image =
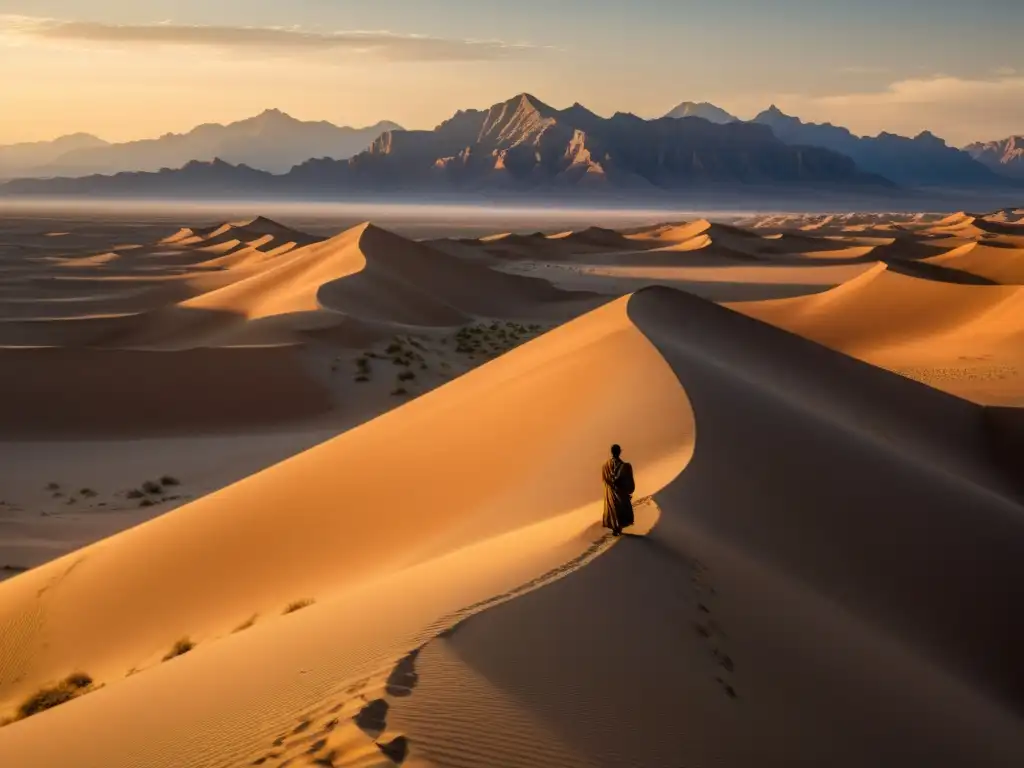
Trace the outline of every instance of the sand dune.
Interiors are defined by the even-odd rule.
[[[997,213],[773,215],[741,219],[415,241],[365,222],[323,239],[262,217],[201,227],[13,223],[0,231],[0,449],[15,457],[0,475],[0,717],[16,714],[29,695],[80,672],[92,680],[73,700],[0,727],[0,766],[505,766],[1018,765],[1024,762],[1022,640],[1014,609],[1024,558],[1020,451],[1024,449],[1024,289],[1018,276],[1024,231],[1012,210]],[[636,526],[621,540],[601,529],[599,468],[612,441],[622,443],[637,472]]]
[[[734,309],[890,370],[924,380],[950,393],[988,404],[1021,404],[1021,372],[1024,368],[1024,351],[1015,339],[1024,331],[1024,289],[1017,286],[973,286],[929,281],[897,274],[881,265],[835,289],[814,296],[732,305]]]
[[[1008,285],[1024,285],[1024,248],[995,247],[978,243],[970,243],[928,260],[929,263],[960,270],[986,278],[998,283]]]
[[[681,475],[655,496],[663,514],[646,538],[628,538],[578,574],[477,616],[424,648],[415,661],[420,682],[409,699],[396,699],[395,719],[438,764],[473,764],[479,754],[499,765],[783,765],[1014,764],[1024,752],[1017,713],[1024,690],[1016,664],[1019,623],[1005,613],[1020,575],[1021,521],[1018,507],[1003,496],[1005,485],[967,455],[984,441],[981,410],[688,297],[654,288],[631,299],[628,312],[672,366],[690,397],[698,425],[694,457]]]
[[[530,316],[538,304],[576,298],[534,278],[501,274],[468,263],[365,223],[325,241],[291,251],[263,262],[264,267],[226,286],[139,318],[139,327],[117,340],[123,346],[224,346],[240,344],[296,343],[295,333],[338,325],[346,320],[427,327],[456,326],[468,321],[472,315]]]
[[[343,603],[347,591],[395,573],[435,563],[439,579],[470,578],[473,571],[446,575],[445,557],[463,547],[546,522],[566,545],[590,546],[595,503],[592,473],[610,439],[628,440],[636,460],[647,466],[640,494],[664,484],[684,466],[692,446],[692,423],[685,395],[658,355],[626,318],[624,301],[585,317],[424,398],[264,473],[145,525],[0,585],[0,605],[7,622],[37,602],[37,591],[49,584],[42,622],[4,640],[5,667],[28,665],[21,680],[0,689],[8,705],[70,664],[89,668],[97,680],[120,681],[128,667],[152,665],[182,633],[210,644],[254,612],[267,615],[268,632],[286,621],[270,617],[291,600],[313,595],[324,604],[306,610],[331,614],[332,597]],[[91,704],[106,700],[118,708],[115,686],[45,716],[106,717]],[[73,632],[83,607],[115,588],[119,597],[106,615]],[[12,726],[0,741],[0,755],[18,755],[18,732],[32,740],[32,720]],[[501,564],[515,576],[531,575],[529,550]],[[89,748],[97,758],[115,760],[116,744],[97,735]],[[642,385],[648,397],[622,401],[619,408],[597,408],[598,404]],[[445,604],[453,596],[441,593],[434,608],[418,607],[414,613],[440,616],[461,606]],[[243,526],[246,544],[226,559],[224,545]],[[155,760],[160,746],[131,726],[137,749],[149,743]],[[337,514],[339,498],[350,509],[377,510],[358,517]],[[622,361],[613,375],[603,373],[609,357]],[[162,676],[166,684],[179,685],[190,676]],[[262,647],[260,625],[247,636]],[[282,528],[282,503],[294,511]],[[193,732],[194,750],[209,747]],[[132,587],[114,586],[132,572]],[[405,578],[391,587],[406,590]],[[186,686],[203,684],[202,674]],[[493,582],[504,574],[484,573]],[[384,636],[381,648],[397,641]],[[37,652],[45,636],[48,650]]]

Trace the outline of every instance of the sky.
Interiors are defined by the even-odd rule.
[[[231,122],[276,107],[296,117],[359,126],[390,119],[408,128],[431,128],[459,109],[484,108],[526,91],[557,108],[579,102],[601,115],[628,111],[649,118],[661,116],[681,101],[710,101],[746,120],[771,104],[805,120],[843,125],[860,134],[873,135],[883,130],[912,136],[927,129],[955,145],[1024,133],[1024,0],[628,0],[216,0],[0,0],[0,144],[44,140],[83,130],[116,142],[184,131],[204,122]]]

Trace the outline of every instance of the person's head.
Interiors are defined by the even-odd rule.
[[[621,453],[621,447],[617,444],[611,445],[611,455],[615,458],[619,458]]]

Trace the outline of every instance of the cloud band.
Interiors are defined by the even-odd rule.
[[[536,46],[492,40],[450,39],[416,35],[405,35],[382,31],[371,32],[353,31],[322,32],[291,28],[184,25],[167,23],[147,25],[126,25],[25,17],[0,16],[0,32],[42,40],[119,45],[141,44],[214,47],[219,49],[302,53],[329,52],[370,54],[389,61],[479,61],[518,57],[542,50]]]

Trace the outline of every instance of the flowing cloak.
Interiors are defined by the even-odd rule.
[[[633,482],[632,469],[631,465],[616,458],[611,458],[604,465],[602,469],[602,477],[604,485],[604,505],[603,526],[610,529],[620,529],[632,525],[634,521],[631,497]]]

